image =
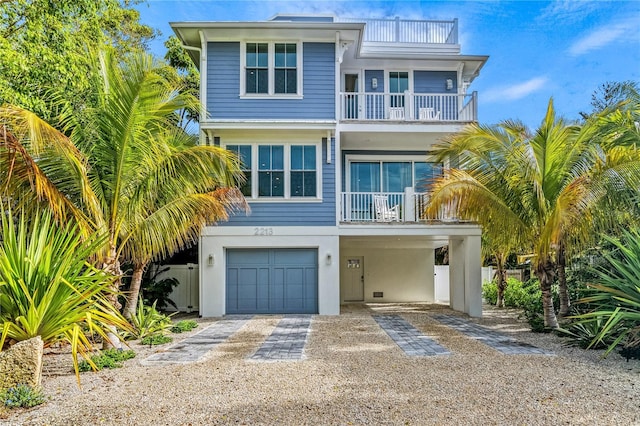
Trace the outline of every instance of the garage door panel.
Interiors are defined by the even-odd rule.
[[[227,251],[227,306],[226,313],[317,313],[317,249],[234,249]]]

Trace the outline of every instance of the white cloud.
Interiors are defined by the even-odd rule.
[[[549,80],[547,76],[541,76],[532,78],[524,82],[507,86],[489,88],[482,96],[483,101],[489,102],[502,101],[512,101],[521,99],[543,88]]]
[[[597,11],[603,7],[611,7],[603,2],[593,1],[558,0],[557,0],[552,2],[542,10],[540,15],[537,20],[540,22],[547,22],[556,25],[557,22],[577,22],[585,18],[592,13]]]
[[[603,47],[615,42],[625,40],[634,37],[638,38],[638,27],[640,24],[637,19],[630,19],[616,24],[611,24],[605,27],[600,27],[576,40],[569,48],[568,53],[574,56],[578,56]]]

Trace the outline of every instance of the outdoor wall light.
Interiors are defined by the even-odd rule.
[[[378,85],[378,82],[377,78],[373,77],[371,81],[371,85],[372,89],[377,89]]]
[[[207,262],[208,266],[214,266],[215,262],[215,256],[213,254],[209,254],[208,256],[208,260]]]
[[[326,265],[331,265],[332,261],[332,257],[331,253],[327,252],[326,257]]]
[[[448,90],[452,90],[453,88],[453,80],[451,79],[446,79],[446,89]]]

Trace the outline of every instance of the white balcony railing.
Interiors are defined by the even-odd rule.
[[[432,221],[453,222],[458,221],[448,208],[444,208],[434,216],[427,216],[424,211],[429,199],[428,193],[416,193],[409,187],[403,192],[342,192],[340,202],[340,221],[348,223],[352,222],[401,223],[432,222]]]
[[[402,20],[397,17],[394,19],[368,19],[346,18],[338,18],[337,21],[344,22],[361,22],[366,24],[363,41],[374,43],[401,43],[424,44],[458,44],[458,23],[457,19],[449,21],[421,20]]]
[[[401,93],[340,92],[340,99],[341,108],[340,115],[340,120],[369,121],[405,121],[428,122],[460,122],[464,123],[477,121],[477,91],[467,95],[461,94],[420,94],[407,92]]]

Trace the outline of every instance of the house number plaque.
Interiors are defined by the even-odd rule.
[[[255,228],[254,229],[254,235],[257,236],[270,236],[274,235],[273,228],[269,227],[257,227]]]

